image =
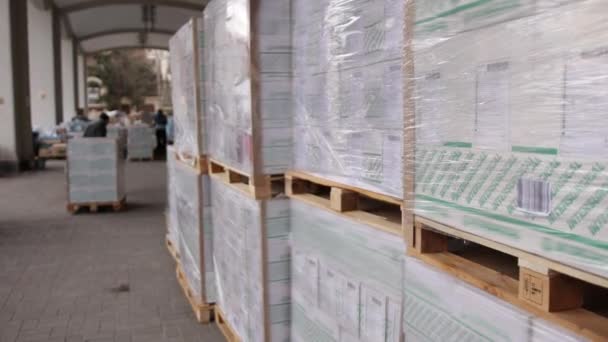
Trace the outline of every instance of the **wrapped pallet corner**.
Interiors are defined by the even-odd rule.
[[[549,339],[551,329],[563,329],[592,340],[608,340],[608,319],[605,315],[608,293],[608,125],[606,90],[608,75],[607,22],[608,2],[601,0],[507,0],[499,1],[405,0],[404,55],[404,225],[410,256],[505,301],[521,312],[508,319],[487,310],[473,314],[475,306],[466,301],[460,304],[451,300],[440,307],[466,308],[467,324],[473,319],[491,328],[491,321],[504,322],[495,332],[483,330],[467,332],[497,338],[496,331],[512,340],[522,340],[532,330],[536,340]],[[431,291],[441,280],[429,281],[424,274],[435,275],[419,270],[405,282],[418,280],[421,291]],[[426,309],[422,308],[411,315],[413,330],[423,328],[415,321]],[[422,335],[441,342],[440,334],[423,330]],[[455,288],[437,289],[439,296]],[[518,316],[524,321],[534,321],[520,327]],[[443,299],[432,296],[424,299],[439,302]]]
[[[213,246],[213,232],[211,218],[209,176],[200,174],[197,170],[183,163],[173,161],[170,172],[172,182],[170,193],[174,196],[173,203],[175,207],[175,229],[178,239],[177,243],[179,256],[178,272],[181,271],[185,281],[188,292],[189,299],[194,306],[203,307],[216,301],[215,278],[212,260]],[[204,310],[206,315],[211,312],[208,310]]]
[[[533,342],[566,341],[571,342],[588,340],[568,332],[529,313],[484,292],[413,258],[405,258],[403,277],[404,275],[403,289],[404,293],[403,322],[405,340],[409,342],[428,341],[446,342],[473,341],[502,341]]]
[[[177,198],[176,179],[176,166],[177,160],[173,146],[167,146],[167,206],[166,210],[167,226],[167,231],[166,242],[171,253],[174,258],[178,258],[179,235],[178,226]]]
[[[292,276],[292,341],[300,342],[315,341],[340,341],[397,342],[401,341],[401,275],[404,244],[401,236],[379,231],[375,228],[333,212],[313,206],[297,200],[291,200]]]
[[[233,336],[237,341],[250,342],[288,342],[290,337],[290,250],[288,238],[289,230],[289,200],[280,196],[265,200],[257,200],[248,193],[237,187],[211,176],[212,215],[214,230],[213,241],[214,247],[213,256],[216,273],[217,291],[216,321],[226,336]]]
[[[170,60],[172,75],[172,96],[174,127],[174,142],[175,150],[183,161],[187,162],[194,166],[200,162],[200,158],[205,155],[205,133],[204,112],[201,106],[201,89],[200,68],[201,62],[199,56],[201,52],[199,32],[200,18],[192,18],[172,37],[169,43],[170,49]]]
[[[68,198],[68,204],[73,205],[114,205],[125,200],[125,165],[123,156],[116,139],[110,138],[75,138],[68,141],[67,154],[68,158],[66,166],[67,170]]]
[[[356,0],[333,1],[324,0],[293,0],[294,14],[294,28],[292,41],[294,46],[293,108],[294,112],[294,170],[317,174],[326,179],[399,198],[403,197],[402,173],[403,117],[402,91],[403,1],[391,0],[360,1]]]
[[[135,124],[128,127],[127,140],[127,155],[130,160],[139,159],[154,159],[154,151],[157,145],[155,129],[144,124]]]
[[[249,178],[249,183],[255,187],[267,185],[267,175],[283,174],[291,160],[291,34],[291,0],[214,0],[209,2],[204,12],[203,59],[204,100],[209,129],[208,151],[213,164],[232,170]]]

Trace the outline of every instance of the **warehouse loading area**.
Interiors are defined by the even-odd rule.
[[[0,326],[0,341],[226,341],[231,342],[608,341],[608,117],[606,113],[608,2],[601,0],[199,0],[113,1],[79,0],[31,1],[0,0],[13,17],[0,33],[10,33],[10,59],[0,59],[0,68],[12,69],[10,86],[0,89],[10,102],[0,107],[12,122],[0,144],[0,227]],[[44,17],[72,43],[72,68],[58,68],[63,42],[53,35],[54,82],[44,82],[35,48],[19,40]],[[130,91],[130,78],[158,84],[156,100]],[[40,136],[31,147],[34,122],[54,127],[44,136],[44,155],[39,154]],[[111,73],[115,65],[127,66],[139,61],[155,61],[155,74],[138,67]],[[76,112],[82,103],[86,113],[66,122],[65,102]],[[113,28],[96,18],[114,17]],[[74,88],[66,92],[63,75]],[[87,69],[78,68],[81,54]],[[53,98],[52,107],[40,105]]]

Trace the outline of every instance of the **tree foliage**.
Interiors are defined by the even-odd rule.
[[[95,61],[94,65],[90,66],[88,71],[90,76],[95,76],[99,78],[103,81],[103,86],[108,89],[105,94],[101,97],[101,101],[105,102],[109,109],[115,109],[120,108],[121,102],[124,97],[130,99],[132,104],[138,107],[143,106],[145,96],[154,96],[157,92],[157,77],[152,63],[145,58],[143,54],[136,54],[131,51],[125,50],[116,50],[112,51],[98,53],[92,57]]]

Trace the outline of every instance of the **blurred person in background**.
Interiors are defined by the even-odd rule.
[[[98,137],[107,137],[107,126],[110,120],[108,115],[104,112],[100,115],[99,119],[86,127],[83,137],[87,138]]]
[[[156,130],[157,146],[157,150],[160,151],[164,150],[166,148],[167,140],[166,127],[168,121],[162,110],[159,109],[156,114],[154,118],[154,122]]]

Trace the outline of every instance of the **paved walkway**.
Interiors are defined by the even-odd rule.
[[[158,162],[128,163],[128,211],[121,213],[108,213],[69,215],[66,210],[65,177],[62,162],[52,162],[44,172],[22,174],[11,178],[0,178],[0,342],[31,341],[60,342],[107,342],[167,342],[224,341],[215,325],[201,325],[196,322],[175,278],[175,266],[164,246],[165,224],[165,164]]]

